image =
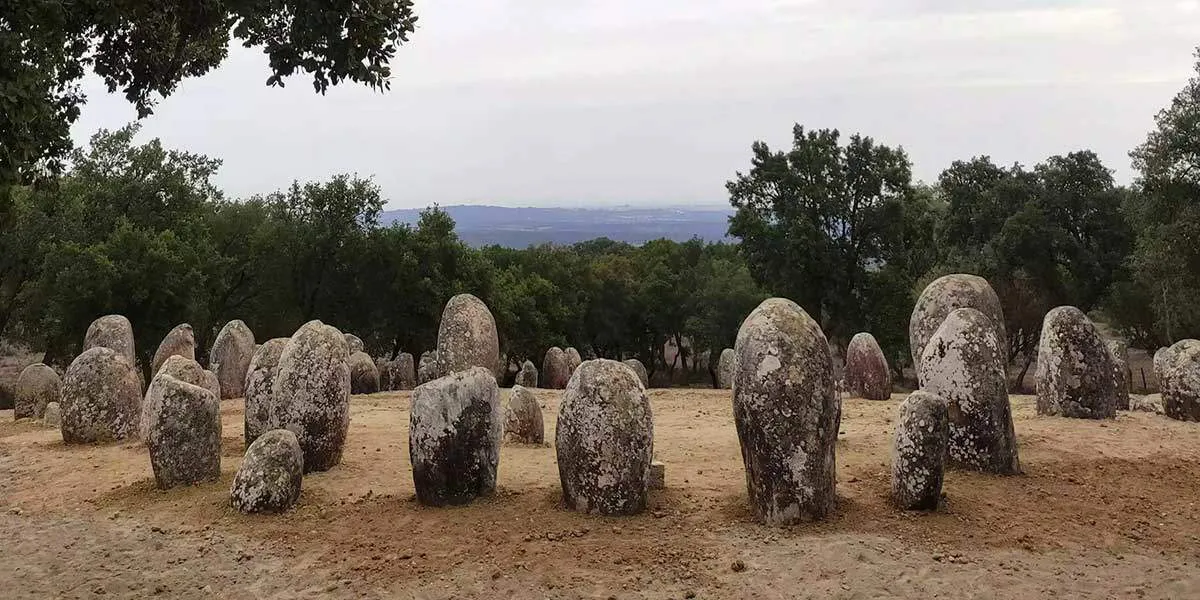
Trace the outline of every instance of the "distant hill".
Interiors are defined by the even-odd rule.
[[[442,207],[456,222],[456,230],[461,239],[473,246],[498,245],[515,248],[522,248],[543,243],[570,244],[602,237],[633,244],[640,244],[650,240],[664,238],[682,242],[696,237],[713,242],[726,240],[727,220],[732,213],[731,209],[711,208],[640,208],[622,207],[606,209],[534,208],[459,205]],[[394,222],[416,223],[421,209],[403,209],[383,212],[380,220],[386,224]]]

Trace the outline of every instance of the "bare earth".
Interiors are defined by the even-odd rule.
[[[755,525],[746,505],[743,474],[728,392],[700,390],[652,390],[657,457],[667,464],[667,489],[653,494],[646,515],[605,519],[561,510],[553,447],[504,446],[497,495],[464,508],[428,509],[415,503],[407,451],[408,392],[354,397],[348,446],[342,466],[306,477],[299,507],[283,516],[242,516],[228,507],[228,488],[243,453],[241,402],[224,402],[224,471],[221,482],[165,492],[155,490],[147,453],[137,444],[65,447],[58,432],[0,411],[0,597],[9,598],[202,598],[742,598],[1199,598],[1200,589],[1200,426],[1141,413],[1121,413],[1115,421],[1101,423],[1035,416],[1030,397],[1013,397],[1024,476],[1003,478],[955,471],[947,474],[945,509],[937,514],[907,514],[888,506],[890,439],[896,402],[845,401],[838,450],[839,511],[829,522],[779,529]],[[559,394],[540,390],[551,440]]]

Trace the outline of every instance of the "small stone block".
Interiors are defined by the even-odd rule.
[[[647,487],[650,489],[661,489],[665,488],[665,466],[663,462],[654,461],[651,464],[647,481]]]

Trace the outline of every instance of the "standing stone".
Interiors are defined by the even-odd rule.
[[[278,373],[280,358],[289,338],[274,338],[259,345],[249,365],[245,385],[244,436],[247,448],[259,437],[268,431],[275,429],[279,426],[272,422],[272,412],[275,404],[272,398],[274,381]]]
[[[630,515],[642,512],[646,508],[649,476],[653,450],[653,419],[650,405],[644,389],[631,369],[616,361],[600,359],[583,362],[572,376],[563,395],[557,422],[556,441],[557,460],[564,502],[568,508],[582,512],[603,515]]]
[[[626,366],[633,370],[639,381],[644,389],[649,389],[648,371],[641,361],[635,358],[624,360],[623,362]]]
[[[509,440],[529,444],[542,444],[544,440],[544,430],[542,410],[536,398],[530,390],[520,385],[516,385],[511,389],[504,415],[504,437]]]
[[[180,355],[172,355],[167,358],[151,381],[142,404],[139,429],[140,438],[145,442],[149,439],[152,416],[150,408],[152,403],[152,399],[161,394],[161,390],[155,390],[162,376],[169,376],[180,381],[206,389],[219,399],[220,395],[220,389],[215,379],[210,372],[202,368],[196,361]]]
[[[137,361],[133,330],[130,321],[122,315],[108,315],[96,319],[90,325],[85,335],[83,352],[95,347],[106,347],[112,349],[128,361],[130,365],[137,366]]]
[[[1118,339],[1106,340],[1106,346],[1110,353],[1113,363],[1113,377],[1118,396],[1118,410],[1128,410],[1131,401],[1129,372],[1128,367],[1128,343]]]
[[[221,330],[214,341],[210,356],[210,361],[220,383],[221,399],[244,398],[246,375],[255,350],[255,341],[253,333],[242,320],[229,321]]]
[[[834,508],[836,478],[835,445],[840,419],[840,404],[834,393],[834,379],[829,345],[819,325],[800,307],[789,299],[771,298],[762,302],[741,325],[735,344],[735,373],[733,383],[733,411],[744,463],[749,499],[756,518],[765,524],[778,525],[822,519]]]
[[[1160,347],[1155,353],[1152,360],[1152,370],[1159,387],[1160,393],[1162,386],[1163,370],[1170,352],[1170,347]]]
[[[521,369],[516,376],[516,385],[522,386],[528,388],[536,388],[538,383],[538,372],[536,367],[529,359],[523,362]]]
[[[564,389],[571,376],[571,372],[566,353],[561,348],[552,347],[547,350],[540,375],[545,389]]]
[[[61,410],[59,402],[49,402],[46,406],[43,417],[43,424],[50,427],[59,427],[61,423]]]
[[[419,363],[417,380],[419,386],[437,378],[437,355],[436,351],[425,351],[421,356]]]
[[[1016,440],[1007,390],[1005,363],[1006,351],[1002,349],[995,324],[980,311],[970,308],[952,311],[928,342],[918,367],[925,391],[936,395],[946,402],[950,421],[949,448],[949,463],[954,466],[999,474],[1015,474],[1020,472]]]
[[[897,419],[892,456],[892,498],[895,504],[904,510],[936,510],[940,502],[949,432],[949,419],[946,403],[938,396],[922,391],[915,391],[901,403]]]
[[[1200,421],[1200,341],[1189,339],[1178,342],[1171,347],[1165,356],[1162,380],[1162,405],[1164,414],[1170,418],[1183,421]]]
[[[878,343],[871,333],[857,333],[847,347],[845,363],[845,384],[852,396],[870,400],[887,400],[891,398],[892,381],[888,363]]]
[[[152,381],[153,392],[147,396],[147,410],[150,415],[149,435],[147,441],[151,463],[158,489],[167,489],[177,486],[217,480],[220,476],[221,438],[221,422],[219,412],[219,399],[211,391],[179,380],[166,373],[161,373]]]
[[[412,354],[408,353],[402,353],[392,362],[393,376],[393,390],[411,390],[415,388],[417,384],[417,375],[414,364],[414,358]]]
[[[464,371],[459,371],[417,387],[413,394],[410,416],[409,444],[414,483],[418,500],[423,504],[431,506],[461,505],[494,492],[500,455],[499,450],[503,429],[499,392],[494,375],[488,368],[476,366]]]
[[[372,394],[380,391],[380,375],[371,357],[364,352],[359,351],[351,355],[349,359],[349,364],[351,375],[351,394]]]
[[[974,308],[989,318],[993,324],[1001,348],[1007,352],[1008,346],[1003,311],[998,296],[986,280],[974,275],[954,274],[942,277],[929,284],[918,298],[910,319],[909,329],[910,347],[913,364],[919,364],[926,344],[949,314],[959,308]]]
[[[448,301],[443,312],[438,334],[437,351],[437,373],[439,377],[478,366],[491,370],[493,377],[498,377],[501,372],[498,337],[495,321],[488,307],[478,298],[470,294],[459,294]]]
[[[348,347],[342,332],[315,319],[302,326],[286,343],[281,353],[276,374],[272,383],[270,427],[288,429],[296,435],[304,454],[304,472],[325,471],[340,463],[350,420],[349,408],[350,376]]]
[[[568,370],[568,374],[573,374],[576,369],[581,365],[582,359],[578,350],[573,347],[568,347],[565,352]]]
[[[14,419],[28,418],[41,419],[46,407],[51,402],[58,402],[61,396],[62,380],[54,369],[42,363],[35,363],[24,368],[19,375],[16,386],[14,398]]]
[[[177,355],[195,361],[195,338],[193,329],[190,324],[184,323],[173,328],[164,338],[158,347],[152,361],[151,378],[155,375],[170,356]]]
[[[343,334],[348,347],[348,350],[351,356],[356,353],[365,351],[365,346],[361,338],[350,333]]]
[[[1113,357],[1094,325],[1082,311],[1072,306],[1063,306],[1050,310],[1044,318],[1039,345],[1036,374],[1037,386],[1037,413],[1043,415],[1055,415],[1073,418],[1102,419],[1114,418],[1120,402],[1114,379]],[[1129,403],[1126,395],[1125,406]]]
[[[102,442],[126,439],[137,435],[142,401],[141,385],[134,367],[120,352],[106,346],[94,346],[77,357],[68,368],[63,381],[61,405],[62,415],[61,429],[64,442],[70,444]]]
[[[398,389],[398,384],[394,380],[396,375],[394,367],[394,361],[387,360],[386,358],[375,358],[374,363],[379,376],[379,385],[380,391],[390,391]],[[353,387],[353,373],[352,375],[352,389]]]
[[[718,387],[721,389],[731,389],[735,370],[735,354],[734,350],[730,348],[726,348],[721,352],[718,362],[717,371]]]
[[[275,429],[262,434],[248,447],[241,465],[235,475],[230,493],[232,507],[244,513],[282,512],[292,507],[299,499],[304,471],[302,450],[294,433],[284,429]]]

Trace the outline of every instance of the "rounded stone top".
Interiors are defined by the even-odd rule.
[[[966,274],[950,274],[937,279],[925,288],[915,304],[910,320],[909,329],[910,347],[913,364],[918,364],[925,346],[947,316],[957,308],[973,308],[993,320],[1002,347],[1007,349],[1007,338],[1005,334],[1005,323],[1002,306],[995,291],[983,277]]]
[[[126,359],[132,365],[136,365],[136,355],[134,337],[132,325],[124,315],[113,314],[100,317],[93,321],[86,332],[83,348],[84,352],[95,347],[106,347],[115,351]]]
[[[484,302],[472,294],[459,294],[449,300],[444,309],[438,332],[437,373],[442,376],[476,366],[487,368],[496,376],[500,375],[499,341],[494,317]]]

